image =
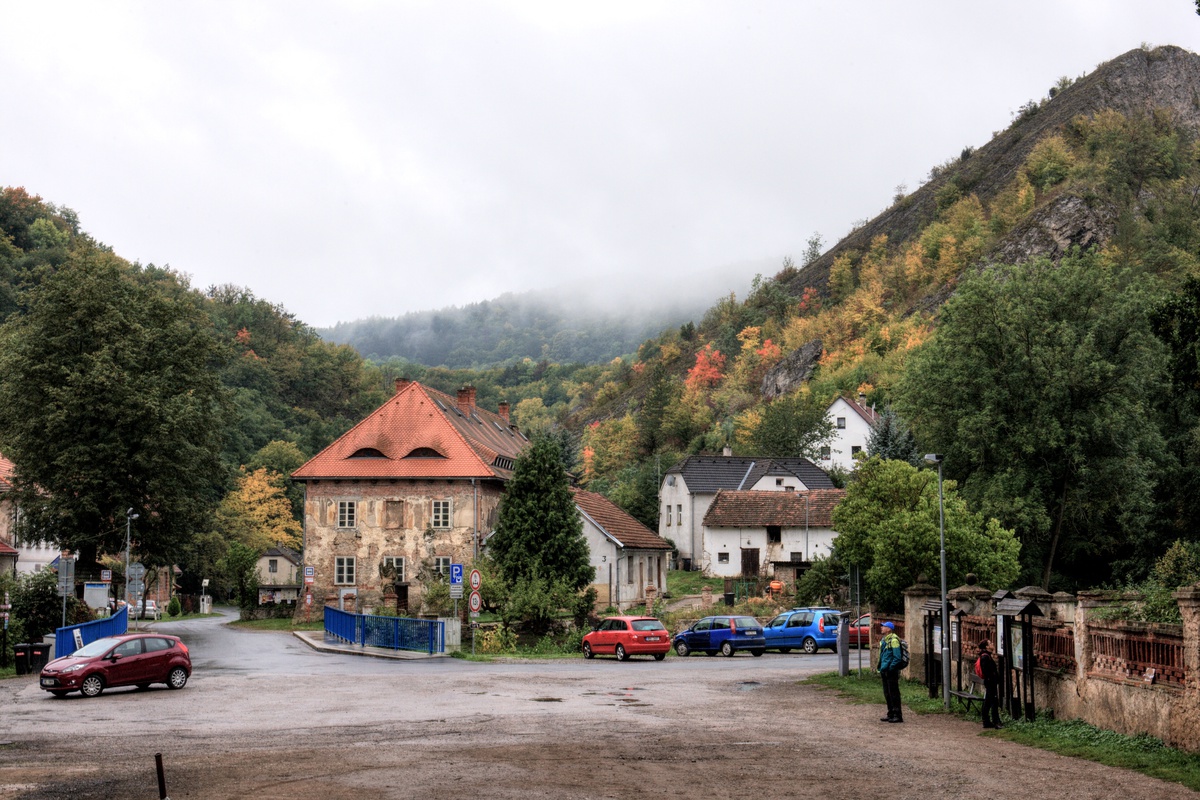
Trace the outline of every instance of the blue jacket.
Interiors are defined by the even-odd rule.
[[[899,668],[901,660],[901,646],[899,637],[892,631],[883,637],[880,644],[879,671],[894,670]]]

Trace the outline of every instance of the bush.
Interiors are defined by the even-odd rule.
[[[181,604],[178,596],[173,596],[167,606],[167,613],[169,617],[174,617],[179,616],[182,612]]]
[[[517,638],[514,632],[502,625],[483,632],[478,636],[477,647],[480,653],[493,654],[516,651]]]

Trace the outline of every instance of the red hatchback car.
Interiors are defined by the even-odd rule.
[[[671,646],[670,634],[659,620],[651,617],[621,616],[605,619],[598,628],[584,636],[582,645],[584,657],[590,659],[599,654],[613,654],[619,662],[633,655],[653,655],[656,660],[662,661]]]
[[[188,648],[178,637],[153,633],[117,635],[98,639],[69,655],[49,662],[40,672],[40,687],[59,698],[75,690],[88,697],[99,696],[105,688],[131,685],[143,689],[154,683],[165,683],[170,689],[181,689],[186,685],[192,669]]]

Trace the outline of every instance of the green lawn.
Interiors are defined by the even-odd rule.
[[[278,631],[320,631],[324,629],[324,621],[322,616],[313,615],[316,617],[308,622],[295,623],[291,618],[273,618],[258,620],[239,620],[228,623],[232,626],[253,630]]]
[[[692,571],[672,570],[667,572],[667,589],[673,599],[688,595],[695,595],[700,594],[704,586],[710,587],[714,595],[720,597],[724,591],[724,580],[703,575],[701,571]]]
[[[1057,720],[1041,717],[1033,722],[1006,720],[1004,729],[986,734],[1065,755],[1087,759],[1115,767],[1133,770],[1152,777],[1181,784],[1193,790],[1200,790],[1200,756],[1166,746],[1159,740],[1145,735],[1129,736],[1101,729],[1078,720]],[[826,687],[855,703],[883,704],[879,676],[865,673],[861,679],[854,673],[845,678],[830,673],[812,677],[804,682]],[[919,714],[946,713],[941,697],[930,699],[924,685],[914,682],[900,681],[902,699],[907,711]],[[978,707],[968,713],[956,702],[951,713],[968,720],[982,721]]]

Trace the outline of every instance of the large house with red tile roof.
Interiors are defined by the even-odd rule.
[[[394,396],[292,474],[305,487],[304,566],[314,568],[314,582],[305,587],[314,605],[329,603],[342,608],[366,610],[380,604],[385,590],[395,584],[400,607],[419,607],[419,572],[422,566],[448,573],[450,563],[470,563],[478,553],[481,542],[494,527],[499,501],[516,459],[528,441],[510,422],[506,402],[494,413],[476,406],[474,388],[459,389],[456,398],[415,382],[398,380]]]
[[[845,490],[831,488],[802,491],[742,491],[718,490],[703,519],[703,558],[710,575],[725,577],[748,577],[765,576],[791,584],[818,557],[830,557],[835,533],[832,522],[832,511],[845,496]]]
[[[828,445],[822,447],[820,455],[820,466],[825,469],[838,468],[848,473],[856,468],[855,456],[865,451],[874,426],[879,416],[873,406],[868,406],[865,393],[860,393],[855,401],[838,396],[826,410],[826,418],[833,424],[833,436]]]
[[[672,548],[670,544],[602,495],[578,489],[572,489],[576,506],[583,520],[584,535],[588,542],[592,565],[597,573],[592,587],[597,591],[596,605],[601,608],[614,607],[622,611],[653,599],[647,595],[660,596],[666,585],[666,573]]]
[[[16,534],[17,506],[12,498],[14,466],[10,460],[0,454],[0,571],[31,573],[47,566],[60,556],[60,551],[54,543],[35,541],[29,542],[19,539]]]
[[[346,609],[369,610],[381,604],[384,594],[394,586],[400,608],[419,608],[421,567],[447,574],[451,563],[471,564],[496,524],[499,503],[517,457],[529,441],[510,421],[508,403],[501,403],[495,414],[476,405],[474,388],[463,388],[453,397],[416,382],[397,381],[394,396],[291,475],[305,486],[303,566],[314,568],[313,584],[304,586],[314,605],[326,603]],[[575,490],[596,576],[597,604],[625,608],[645,599],[647,585],[659,593],[664,586],[670,545],[599,494]]]

